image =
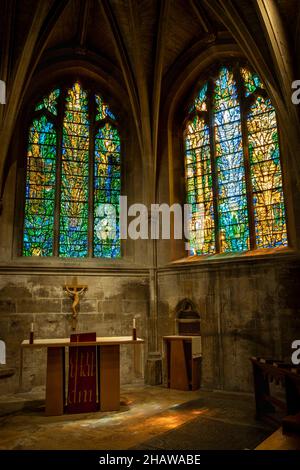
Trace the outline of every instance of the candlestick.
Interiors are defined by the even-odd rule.
[[[29,344],[33,344],[34,338],[34,324],[32,321],[30,331]]]
[[[132,337],[134,341],[137,339],[136,328],[136,320],[134,316],[133,320],[133,324]]]
[[[134,341],[137,340],[136,328],[133,328],[133,331],[132,338]]]

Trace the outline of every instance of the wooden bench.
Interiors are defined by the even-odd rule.
[[[256,414],[257,418],[267,417],[273,419],[272,413],[276,412],[276,407],[279,408],[285,417],[280,420],[282,422],[284,430],[290,428],[297,429],[297,420],[294,416],[300,414],[300,367],[281,361],[277,361],[273,359],[269,359],[252,357],[250,359],[252,363],[253,371],[255,397],[256,405]],[[279,398],[273,395],[270,391],[270,383],[273,381],[281,384],[284,391],[283,398]],[[292,417],[292,419],[288,419],[287,416]]]

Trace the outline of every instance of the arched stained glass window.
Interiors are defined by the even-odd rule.
[[[192,207],[192,216],[190,222],[190,255],[196,255],[229,252],[240,252],[252,249],[284,246],[288,244],[277,124],[275,110],[258,75],[251,72],[247,67],[234,66],[221,66],[214,78],[210,78],[201,88],[189,110],[184,133],[185,149],[185,168],[187,201]]]
[[[51,256],[83,258],[92,257],[116,258],[120,256],[119,221],[119,199],[121,187],[121,160],[120,138],[116,117],[100,95],[85,90],[77,81],[72,87],[53,90],[37,104],[29,131],[26,174],[26,189],[22,255],[27,256]]]

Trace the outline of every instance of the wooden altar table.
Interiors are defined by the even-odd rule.
[[[122,336],[120,337],[97,337],[95,342],[89,342],[71,343],[69,338],[45,339],[35,339],[33,344],[29,344],[29,340],[25,340],[21,343],[19,384],[22,388],[23,358],[23,353],[24,349],[47,348],[46,400],[46,415],[51,416],[60,415],[64,413],[65,401],[65,356],[66,348],[88,346],[95,346],[97,351],[98,398],[101,411],[114,411],[120,409],[120,345],[125,344],[131,344],[135,346],[144,343],[144,340],[139,338],[133,340],[131,336]]]

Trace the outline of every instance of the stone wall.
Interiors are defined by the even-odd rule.
[[[202,368],[202,387],[240,391],[253,391],[252,376],[249,357],[255,355],[290,360],[291,342],[300,338],[300,262],[291,256],[272,257],[262,259],[230,260],[219,262],[176,265],[158,270],[158,329],[160,349],[162,350],[162,335],[175,334],[175,309],[179,301],[186,297],[195,303],[200,313],[203,355]],[[64,293],[62,285],[73,281],[73,275],[34,274],[4,274],[0,278],[0,334],[7,346],[7,367],[15,367],[15,376],[0,380],[0,392],[18,391],[20,342],[29,335],[30,323],[34,321],[36,338],[68,337],[71,332],[71,299]],[[147,349],[149,302],[148,275],[120,274],[77,275],[78,283],[88,284],[88,291],[80,300],[78,331],[96,331],[98,335],[126,335],[131,333],[132,319],[136,315],[139,336],[145,337],[144,360],[147,360]],[[23,384],[25,389],[45,383],[45,350],[26,350],[24,360]],[[122,345],[121,364],[121,383],[129,383],[138,379],[133,369],[132,347]]]
[[[202,347],[203,351],[202,376],[202,386],[206,388],[253,392],[252,373],[249,359],[252,355],[290,360],[292,340],[300,338],[300,262],[272,257],[261,260],[234,261],[229,259],[226,263],[208,263],[163,269],[159,272],[159,316],[158,325],[160,346],[162,343],[162,335],[175,334],[175,309],[178,302],[187,296],[197,305],[201,318]]]
[[[71,332],[71,308],[72,300],[63,292],[63,285],[73,281],[73,276],[57,275],[34,275],[10,274],[0,276],[0,338],[6,342],[7,354],[6,360],[7,366],[15,368],[15,376],[0,381],[0,392],[18,391],[18,380],[20,357],[20,343],[29,337],[30,323],[34,320],[35,337],[42,338],[68,337]],[[78,323],[77,330],[81,332],[96,331],[97,336],[124,336],[132,334],[132,318],[136,317],[138,335],[145,338],[145,359],[147,350],[147,326],[149,289],[147,276],[128,275],[89,275],[77,277],[78,283],[88,284],[88,290],[80,300]],[[44,349],[37,349],[24,351],[23,384],[25,389],[45,384],[46,358]],[[133,366],[133,348],[129,346],[121,346],[121,383],[129,383],[139,378],[135,374]]]

